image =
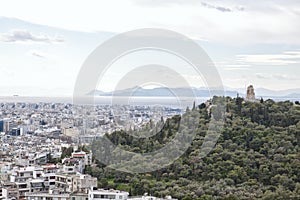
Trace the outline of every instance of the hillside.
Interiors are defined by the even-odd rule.
[[[132,174],[109,169],[97,161],[98,167],[87,167],[86,172],[99,178],[99,187],[120,189],[129,191],[131,195],[140,195],[146,192],[158,196],[171,195],[176,198],[185,200],[192,199],[290,199],[300,199],[300,153],[299,149],[300,139],[300,107],[288,101],[282,102],[275,102],[271,100],[256,102],[244,102],[242,98],[233,99],[228,97],[223,99],[226,103],[225,125],[214,149],[204,158],[199,157],[199,150],[206,132],[212,110],[208,113],[208,107],[204,104],[187,111],[186,115],[196,112],[200,113],[200,118],[196,136],[192,144],[185,153],[171,165],[157,171],[141,174]],[[149,152],[162,147],[175,136],[180,120],[180,116],[175,116],[171,119],[166,120],[162,130],[157,134],[147,139],[138,139],[122,131],[106,136],[115,144],[133,152]],[[101,141],[95,141],[92,146],[93,150],[106,151],[101,146]],[[214,104],[223,98],[215,96],[210,102]],[[145,127],[145,132],[150,127]]]

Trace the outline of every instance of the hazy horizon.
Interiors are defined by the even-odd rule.
[[[0,95],[48,96],[72,95],[77,77],[81,67],[89,54],[98,46],[108,39],[118,34],[131,30],[148,27],[155,28],[163,28],[178,32],[192,39],[204,49],[217,68],[225,86],[232,88],[243,88],[247,85],[252,84],[257,88],[265,88],[273,90],[282,90],[296,88],[300,83],[300,41],[299,37],[300,31],[296,25],[300,18],[299,12],[300,2],[270,0],[262,2],[228,1],[212,1],[208,2],[186,1],[177,0],[173,1],[159,2],[128,0],[120,2],[110,1],[92,1],[88,4],[77,2],[72,2],[72,9],[68,9],[68,18],[65,17],[65,8],[69,8],[67,3],[58,1],[44,2],[29,1],[25,2],[13,1],[2,2],[0,9],[0,68],[2,76],[0,80]],[[191,87],[205,87],[204,81],[180,59],[166,54],[154,52],[135,52],[117,61],[109,68],[96,89],[107,91],[113,90],[120,79],[135,66],[157,63],[174,68],[187,80]],[[77,15],[83,10],[91,10],[83,16]],[[53,9],[57,11],[53,17]],[[107,12],[113,8],[114,12]],[[60,5],[58,9],[56,4]],[[115,6],[116,2],[119,6]]]

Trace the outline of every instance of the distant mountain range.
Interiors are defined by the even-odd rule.
[[[224,93],[220,90],[215,89],[209,90],[205,88],[192,88],[193,93],[191,93],[191,89],[187,88],[170,88],[162,87],[147,89],[140,87],[135,87],[133,88],[119,90],[108,92],[104,92],[99,90],[91,91],[88,95],[103,96],[121,96],[119,97],[125,96],[148,97],[170,97],[175,96],[174,93],[178,96],[182,96],[187,97],[194,96],[194,94],[198,97],[206,97],[223,94]],[[255,88],[256,97],[258,98],[262,97],[275,98],[291,99],[300,98],[300,88],[296,89],[280,90],[276,91],[263,88]],[[238,89],[231,88],[225,87],[225,96],[236,97],[238,93],[240,96],[244,97],[246,92],[245,89],[238,88]]]

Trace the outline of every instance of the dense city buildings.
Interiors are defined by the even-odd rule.
[[[104,105],[96,106],[74,105],[66,103],[0,103],[0,133],[10,136],[17,136],[26,134],[45,135],[49,136],[51,138],[60,138],[62,135],[70,138],[77,143],[89,143],[96,137],[101,137],[106,133],[110,133],[117,130],[127,130],[129,129],[136,130],[140,128],[151,121],[156,122],[161,120],[161,118],[167,118],[177,114],[181,114],[183,110],[157,106],[131,106],[127,105],[121,106],[116,105],[112,106]]]
[[[118,108],[123,110],[126,115],[113,115],[112,108],[108,106],[98,106],[94,107],[84,106],[74,106],[70,104],[55,103],[0,103],[0,199],[7,200],[15,199],[40,200],[81,200],[130,199],[128,192],[116,190],[105,190],[98,187],[98,179],[85,173],[86,166],[95,166],[92,152],[82,147],[95,139],[113,131],[123,129],[138,129],[152,120],[160,120],[176,114],[180,114],[182,110],[167,108],[158,109],[146,106],[125,106]],[[141,197],[136,197],[133,199],[160,199],[148,195]]]

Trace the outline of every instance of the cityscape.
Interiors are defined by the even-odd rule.
[[[300,200],[300,30],[297,24],[300,19],[300,1],[288,0],[243,1],[219,0],[108,0],[72,1],[2,0],[0,7],[0,200]]]
[[[159,120],[181,114],[182,110],[163,107],[163,110],[158,110],[154,107],[148,106],[122,106],[123,116],[113,115],[111,107],[107,106],[92,107],[88,106],[72,106],[71,104],[53,103],[1,103],[1,118],[0,122],[1,140],[1,160],[0,164],[1,172],[1,198],[6,199],[115,199],[161,199],[147,195],[142,197],[128,198],[129,193],[112,189],[108,190],[101,189],[97,190],[97,178],[84,174],[85,166],[90,166],[94,165],[93,159],[91,151],[83,151],[82,146],[90,144],[96,137],[103,137],[104,134],[119,130],[134,129],[138,129],[152,120]],[[72,153],[68,156],[63,155],[65,150],[72,148]],[[129,117],[125,124],[121,120]],[[89,119],[84,115],[89,111]],[[53,160],[61,160],[61,162],[54,162],[52,165]],[[173,199],[169,197],[166,199]]]

